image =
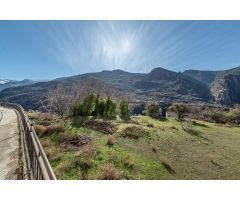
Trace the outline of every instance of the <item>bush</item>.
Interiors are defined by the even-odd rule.
[[[228,115],[227,117],[226,113],[219,111],[212,111],[214,112],[210,112],[209,111],[208,116],[211,122],[219,123],[223,123],[223,124],[227,123],[228,119]]]
[[[98,178],[98,179],[103,180],[119,180],[121,178],[121,174],[116,168],[114,164],[110,163],[106,165],[102,168],[101,173]]]
[[[52,125],[48,126],[38,125],[34,125],[34,129],[35,129],[37,135],[42,136],[51,135],[49,134],[64,132],[65,130],[65,128],[61,125]]]
[[[147,127],[152,128],[154,128],[154,125],[149,123],[148,122]]]
[[[49,139],[48,139],[44,141],[43,140],[42,145],[44,149],[44,153],[45,152],[48,159],[52,161],[55,161],[60,159],[60,154],[59,154],[60,152],[58,148],[54,147],[54,146],[51,140]]]
[[[134,164],[132,160],[131,160],[129,156],[124,160],[124,164],[127,168],[132,169],[134,168]]]
[[[61,125],[49,125],[51,126],[47,126],[45,131],[44,131],[43,135],[51,135],[49,134],[64,132],[65,130],[65,128]]]
[[[139,138],[144,136],[147,135],[148,137],[149,133],[149,132],[140,127],[134,126],[130,126],[126,127],[122,132],[122,136],[125,138],[126,137],[133,139],[139,139]]]
[[[35,131],[37,135],[41,135],[45,132],[46,128],[45,126],[41,125],[35,125],[33,126]]]
[[[30,120],[38,119],[39,117],[39,115],[33,112],[28,112],[27,115]]]
[[[107,140],[107,145],[109,146],[113,146],[115,143],[115,141],[113,137],[111,136],[109,136]]]
[[[196,136],[200,136],[201,132],[198,130],[194,129],[190,126],[185,126],[187,127],[182,126],[182,128],[183,130],[191,135]]]
[[[177,118],[180,120],[182,120],[189,111],[189,108],[184,104],[173,104],[170,108],[171,111],[176,113],[177,114]]]
[[[157,118],[156,119],[160,117],[160,108],[158,104],[154,103],[151,103],[147,105],[146,108],[146,115],[147,115],[153,118]]]
[[[240,108],[238,107],[239,108],[235,108],[231,110],[230,111],[228,115],[229,119],[230,122],[236,124],[240,124]]]
[[[37,124],[37,125],[50,126],[51,124],[51,122],[47,120],[40,120],[42,121],[38,121]]]

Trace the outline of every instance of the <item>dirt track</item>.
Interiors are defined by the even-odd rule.
[[[17,178],[18,164],[19,164],[18,160],[19,140],[18,127],[18,123],[17,116],[14,110],[8,109],[1,107],[0,108],[0,179],[3,180],[10,180],[8,179],[16,180]]]

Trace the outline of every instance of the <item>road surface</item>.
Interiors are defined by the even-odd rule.
[[[10,180],[8,179],[16,180],[18,177],[19,157],[18,158],[19,146],[19,138],[18,125],[18,121],[17,116],[14,110],[8,109],[1,107],[0,108],[0,180]]]

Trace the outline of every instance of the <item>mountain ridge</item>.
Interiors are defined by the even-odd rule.
[[[141,102],[154,101],[171,103],[180,101],[181,102],[207,102],[224,104],[229,105],[237,103],[240,103],[240,96],[232,94],[239,89],[238,85],[240,85],[240,67],[227,70],[215,71],[187,70],[181,73],[159,67],[153,69],[148,73],[133,73],[117,69],[118,70],[104,70],[100,72],[94,72],[55,79],[50,81],[40,82],[23,86],[5,89],[0,92],[0,100],[13,102],[23,104],[25,107],[37,109],[40,105],[37,101],[43,99],[44,94],[59,85],[68,88],[70,92],[72,87],[80,82],[83,84],[85,80],[90,80],[99,81],[100,84],[112,86],[116,91],[125,93],[130,92],[133,96],[133,102]],[[234,87],[230,87],[232,83]]]

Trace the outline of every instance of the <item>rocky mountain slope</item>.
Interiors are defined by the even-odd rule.
[[[35,83],[37,82],[35,81],[30,80],[26,79],[21,81],[8,80],[4,79],[5,80],[1,79],[0,80],[0,91],[1,91],[7,88],[20,86],[29,85]]]
[[[120,70],[106,71],[85,74],[61,78],[50,81],[37,83],[29,85],[10,88],[3,90],[0,94],[0,100],[14,102],[22,104],[25,108],[38,109],[46,100],[48,91],[53,90],[59,86],[66,88],[70,93],[73,87],[80,83],[83,84],[90,81],[96,83],[94,87],[100,87],[105,88],[112,87],[117,95],[118,99],[120,94],[129,93],[131,94],[134,103],[145,103],[148,101],[155,101],[166,104],[170,104],[174,102],[207,102],[224,104],[228,105],[240,103],[240,68],[223,71],[206,71],[188,70],[182,73],[178,73],[162,68],[155,68],[149,73],[131,73]]]
[[[214,81],[211,85],[210,88],[210,90],[215,102],[222,104],[230,105],[233,104],[240,104],[240,66],[239,68],[235,68],[230,70],[228,70],[218,73]]]
[[[214,81],[218,73],[222,71],[209,71],[193,70],[187,70],[183,72],[183,74],[193,78],[206,84],[209,85]]]

